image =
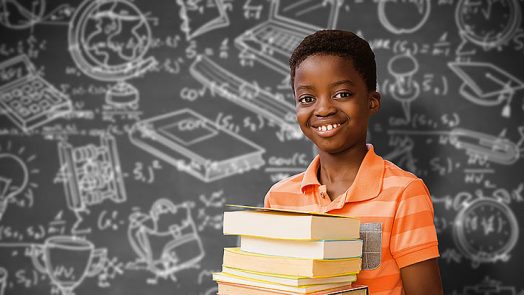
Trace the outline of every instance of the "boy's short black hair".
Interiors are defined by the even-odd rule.
[[[320,54],[333,55],[351,59],[355,68],[360,74],[365,82],[368,89],[372,91],[376,90],[376,67],[375,56],[370,47],[369,43],[352,32],[339,30],[320,30],[304,38],[298,46],[293,51],[289,61],[292,89],[294,81],[296,68],[306,59],[310,56]]]

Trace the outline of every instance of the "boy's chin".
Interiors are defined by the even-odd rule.
[[[349,148],[345,146],[341,146],[323,145],[319,145],[315,143],[316,146],[319,152],[320,153],[324,153],[334,155],[340,154],[348,150]]]
[[[350,143],[346,142],[342,143],[338,142],[318,142],[313,141],[319,153],[323,153],[333,155],[340,155],[355,149],[359,149],[360,143]],[[365,146],[365,142],[363,145]]]

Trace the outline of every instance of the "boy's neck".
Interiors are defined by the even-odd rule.
[[[327,186],[328,193],[331,199],[338,197],[336,196],[348,189],[352,184],[357,174],[361,164],[368,150],[365,143],[359,146],[347,150],[342,153],[332,154],[323,152],[319,152],[320,162],[320,167],[318,173],[318,178],[320,183]]]

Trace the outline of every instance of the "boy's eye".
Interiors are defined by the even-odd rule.
[[[348,91],[344,92],[340,92],[336,93],[334,97],[337,98],[346,98],[351,96],[354,94],[351,92],[347,92]]]
[[[304,104],[309,104],[314,102],[315,101],[314,97],[310,96],[303,96],[298,99],[298,101],[299,103]]]

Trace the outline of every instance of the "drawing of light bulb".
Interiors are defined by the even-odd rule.
[[[388,63],[388,70],[395,79],[395,82],[391,85],[389,91],[394,99],[401,103],[405,116],[408,121],[410,120],[410,108],[411,102],[419,96],[420,92],[420,87],[417,81],[413,79],[414,74],[418,71],[419,66],[417,61],[409,52],[406,54],[398,55],[393,57]]]
[[[23,191],[26,187],[28,182],[28,172],[26,164],[17,156],[9,153],[1,153],[0,156],[0,221],[1,221],[9,200],[13,198]]]

